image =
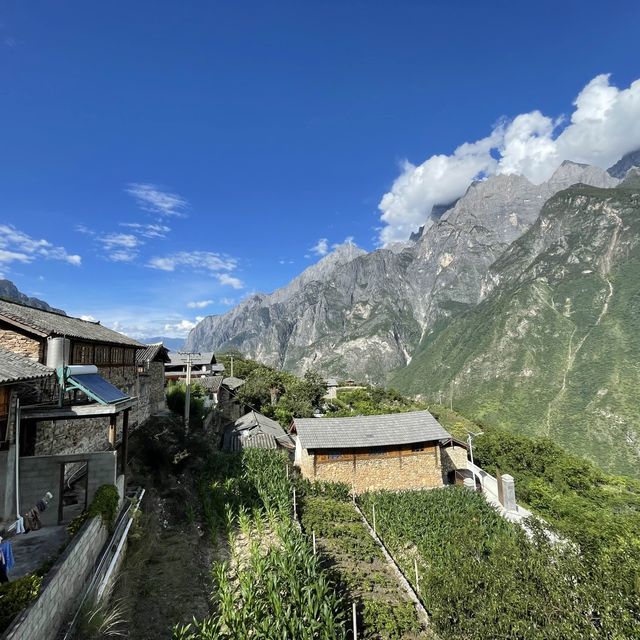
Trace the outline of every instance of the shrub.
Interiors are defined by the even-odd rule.
[[[18,614],[32,602],[36,600],[40,592],[43,578],[39,573],[23,577],[0,586],[0,633],[7,629],[14,618]]]
[[[115,521],[119,503],[119,494],[115,485],[102,485],[96,492],[87,512],[88,517],[91,518],[100,515],[104,524],[111,528]]]

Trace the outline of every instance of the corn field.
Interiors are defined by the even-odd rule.
[[[616,591],[593,579],[591,569],[574,544],[550,545],[536,522],[532,523],[533,539],[528,539],[521,528],[504,520],[489,506],[481,495],[458,488],[452,487],[420,492],[379,492],[360,496],[361,507],[371,524],[375,504],[377,532],[417,591],[430,615],[433,628],[440,637],[455,640],[521,639],[526,640],[581,640],[589,638],[640,638],[639,621],[625,605],[621,595],[626,586],[621,584]]]
[[[292,520],[292,487],[286,472],[287,459],[274,451],[249,450],[239,455],[220,454],[214,457],[209,468],[210,475],[203,483],[201,494],[205,516],[211,530],[217,536],[224,535],[228,544],[229,558],[213,567],[212,615],[206,619],[174,628],[174,640],[244,640],[251,638],[270,640],[338,640],[346,638],[347,606],[327,573],[322,567],[307,538]]]

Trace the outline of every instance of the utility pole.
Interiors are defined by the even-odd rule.
[[[191,353],[181,353],[181,355],[186,355],[187,359],[186,366],[186,386],[185,395],[184,418],[185,432],[189,433],[190,409],[191,383],[192,356],[201,354],[198,352]]]
[[[474,479],[474,490],[475,488],[475,477],[476,479],[475,470],[475,465],[473,457],[473,438],[478,436],[483,435],[483,432],[474,433],[469,431],[468,434],[468,444],[469,448],[470,460],[472,467],[472,475]],[[481,486],[483,486],[483,480],[481,477]]]
[[[230,377],[233,377],[234,375],[234,358],[232,354],[230,357]]]

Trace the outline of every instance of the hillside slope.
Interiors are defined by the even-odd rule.
[[[549,199],[535,224],[493,264],[484,284],[489,295],[482,303],[426,336],[408,367],[396,373],[392,382],[403,391],[424,394],[431,399],[453,395],[453,405],[477,420],[527,433],[552,437],[573,452],[588,456],[607,469],[636,476],[640,453],[640,411],[635,398],[640,379],[640,192],[632,175],[616,189],[601,189],[578,184]]]

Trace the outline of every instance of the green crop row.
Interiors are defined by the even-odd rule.
[[[362,495],[359,502],[370,521],[375,504],[377,531],[416,589],[430,614],[433,627],[438,635],[453,640],[486,640],[502,638],[529,640],[581,640],[589,638],[640,638],[640,590],[637,583],[621,582],[615,585],[601,577],[610,569],[592,564],[573,543],[551,544],[535,520],[531,524],[533,534],[530,540],[521,528],[502,519],[481,495],[457,487],[449,487],[430,491],[393,493],[381,492]],[[625,558],[613,557],[601,561],[622,567]],[[418,569],[418,585],[415,578],[416,565]]]
[[[309,540],[293,523],[292,486],[287,474],[287,458],[274,451],[248,450],[240,454],[216,454],[210,459],[200,492],[207,523],[215,535],[227,532],[229,560],[215,564],[213,569],[214,585],[212,596],[213,614],[207,618],[174,628],[174,640],[245,640],[250,637],[268,640],[284,640],[288,638],[303,640],[345,640],[347,608],[336,586],[315,555]]]

